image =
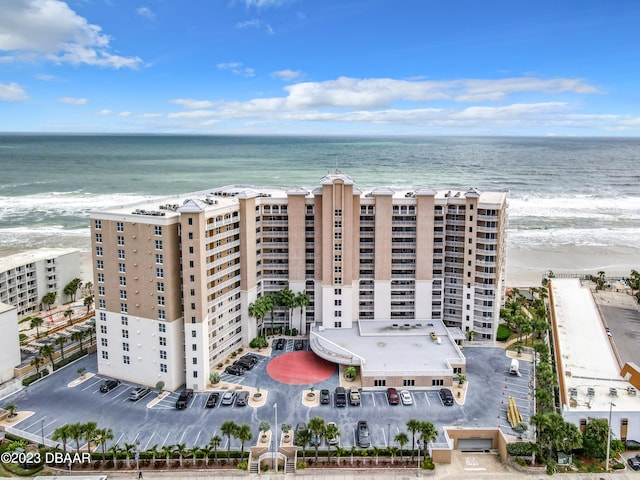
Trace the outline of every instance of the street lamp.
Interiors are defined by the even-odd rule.
[[[44,417],[41,421],[41,431],[42,443],[43,447],[45,446],[44,443],[44,424],[45,420]]]
[[[387,448],[391,447],[390,446],[391,439],[390,434],[390,423],[388,423],[388,433],[387,444]]]
[[[136,448],[135,458],[136,464],[136,470],[140,471],[139,470],[139,469],[140,449],[140,440],[138,439],[137,438],[135,442]]]
[[[610,402],[610,406],[609,419],[607,427],[607,439],[606,456],[605,471],[608,472],[609,470],[610,444],[611,438],[611,431],[612,411],[612,407],[616,405],[612,402]]]
[[[277,443],[278,441],[278,430],[277,409],[277,403],[274,404],[275,420],[275,424],[274,428],[275,430],[274,451],[274,468],[276,473],[278,473],[278,461],[276,453],[277,453],[278,447]]]
[[[420,465],[420,458],[421,442],[419,439],[416,443],[418,448],[417,455],[417,469],[416,476],[419,477],[421,476]]]

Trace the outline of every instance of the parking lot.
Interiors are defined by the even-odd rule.
[[[157,397],[155,391],[135,403],[128,399],[129,392],[138,385],[126,382],[104,394],[98,389],[105,378],[97,375],[73,388],[66,386],[78,377],[77,367],[85,367],[88,372],[96,372],[97,367],[95,355],[87,357],[3,400],[2,404],[15,403],[20,411],[34,411],[33,415],[13,426],[35,436],[50,439],[55,429],[67,423],[96,421],[99,428],[111,427],[115,438],[106,445],[140,442],[140,449],[185,443],[188,447],[206,445],[215,434],[222,438],[221,450],[227,449],[227,438],[220,433],[220,425],[227,420],[250,424],[256,440],[260,421],[267,421],[273,426],[277,404],[278,428],[284,423],[295,425],[317,416],[336,423],[340,430],[339,445],[347,449],[356,444],[355,429],[358,421],[365,420],[369,425],[372,446],[387,446],[400,431],[406,432],[406,422],[411,419],[430,421],[437,426],[442,440],[442,426],[488,427],[500,426],[507,433],[512,433],[506,418],[507,397],[513,394],[526,422],[530,416],[533,396],[530,387],[530,363],[520,361],[521,377],[508,375],[510,360],[500,348],[466,347],[468,388],[464,405],[444,406],[438,393],[439,387],[431,389],[410,389],[413,405],[389,405],[385,390],[361,391],[361,406],[334,407],[334,391],[339,382],[337,369],[331,377],[313,386],[316,391],[325,388],[331,391],[331,403],[312,407],[302,405],[302,390],[310,386],[282,384],[270,378],[265,370],[270,359],[294,350],[293,341],[287,341],[284,350],[274,350],[270,358],[263,357],[253,369],[240,376],[222,374],[222,380],[236,384],[257,387],[268,396],[266,403],[260,408],[221,405],[220,400],[214,408],[204,408],[209,392],[196,392],[185,410],[177,410],[174,405],[180,393],[173,392],[153,406],[146,406]],[[240,449],[240,441],[231,438],[231,449]]]

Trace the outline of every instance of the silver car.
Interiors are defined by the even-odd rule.
[[[151,390],[147,387],[138,387],[129,393],[129,400],[133,401],[137,401],[149,394]]]

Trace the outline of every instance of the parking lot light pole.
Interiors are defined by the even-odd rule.
[[[606,456],[605,471],[608,472],[609,470],[610,444],[611,438],[611,429],[612,411],[612,407],[616,405],[612,402],[610,402],[610,407],[609,418],[607,428],[607,439]]]
[[[45,420],[44,417],[41,421],[41,431],[42,443],[43,447],[45,446],[44,443],[44,424]]]
[[[274,432],[275,430],[274,449],[274,468],[276,473],[278,473],[278,459],[277,455],[278,447],[278,430],[277,409],[277,403],[274,404],[275,419]]]
[[[420,465],[420,451],[421,449],[420,442],[421,444],[420,440],[418,440],[417,445],[418,449],[417,454],[417,469],[416,476],[419,477],[421,476]]]
[[[390,423],[388,423],[388,433],[387,444],[387,448],[390,448],[391,441],[390,430]]]

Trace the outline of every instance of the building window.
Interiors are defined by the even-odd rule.
[[[155,249],[158,250],[162,250],[163,248],[163,244],[162,240],[155,240]]]
[[[101,220],[95,220],[94,223],[95,229],[101,229]]]
[[[161,254],[156,254],[155,259],[156,257],[156,264],[163,264],[163,255]]]
[[[338,310],[334,311],[334,316],[337,317],[341,317],[342,315],[342,311]]]
[[[335,209],[334,212],[334,216],[339,217],[343,216],[342,215],[342,210],[340,209]]]
[[[104,283],[104,274],[102,273],[98,273],[97,275],[97,279],[99,283]]]
[[[162,282],[158,282],[157,285],[157,292],[164,292],[164,283]]]
[[[122,329],[121,334],[122,332],[122,338],[129,338],[129,331],[126,329]]]
[[[121,303],[121,313],[128,313],[128,308],[127,304],[123,303]]]
[[[119,263],[119,273],[126,273],[126,267],[124,263]]]
[[[189,240],[193,240],[193,233],[191,232],[188,233],[188,238]]]
[[[189,263],[189,268],[194,268],[195,264],[193,260],[190,260]],[[220,265],[219,268],[220,269],[221,269]]]
[[[334,280],[334,284],[338,285],[342,284],[342,278],[340,277],[335,277]]]
[[[192,338],[196,338],[197,337],[197,333],[195,330],[191,332],[192,334]]]
[[[126,285],[126,277],[121,277],[123,276],[119,277],[119,285],[123,287],[127,286]]]
[[[342,323],[340,321],[336,321],[335,323],[334,321],[334,328],[340,328],[342,327]]]
[[[159,337],[159,345],[161,346],[165,346],[167,345],[166,338],[167,337]]]
[[[342,240],[342,232],[335,232],[334,235],[334,239],[337,240]]]
[[[193,365],[197,365],[198,361],[198,358],[197,357],[193,357],[192,359],[192,363]]]
[[[192,310],[195,310],[196,309],[196,305],[195,303],[191,303],[190,305]]]
[[[124,223],[122,222],[117,222],[116,227],[117,232],[123,232],[124,230]]]
[[[188,225],[193,225],[193,220],[192,218],[188,218]]]
[[[340,243],[336,243],[334,246],[334,251],[342,251],[342,244]]]
[[[335,221],[334,223],[334,227],[337,228],[342,228],[342,221]]]
[[[127,298],[127,294],[126,290],[120,290],[120,299],[122,300],[126,300]]]
[[[161,236],[162,234],[162,226],[157,226],[157,224],[154,228],[156,237],[157,236]]]
[[[102,243],[102,234],[100,233],[96,233],[95,235],[95,239],[96,243]]]
[[[194,248],[195,247],[191,246],[189,248],[189,253],[192,254],[194,253]]]
[[[103,256],[103,248],[101,246],[97,246],[96,249],[96,256]]]
[[[121,324],[125,326],[129,325],[128,324],[128,317],[126,316],[121,316]]]
[[[163,373],[167,373],[168,369],[167,371],[167,365],[165,364],[160,364],[160,371]]]
[[[342,304],[341,299],[335,299],[334,302],[334,306],[341,306]]]
[[[100,320],[102,321],[106,321],[106,313],[102,312],[100,312],[99,315]]]
[[[120,246],[124,246],[124,237],[122,236],[117,236],[117,245]]]
[[[103,347],[107,347],[108,345],[108,340],[105,338],[101,338],[101,344]]]
[[[101,334],[107,334],[107,326],[105,325],[101,325],[100,328]]]
[[[334,289],[334,295],[341,295],[342,293],[342,291],[339,287],[338,289]]]
[[[159,278],[164,278],[164,272],[163,268],[156,268],[156,277]]]
[[[97,261],[96,265],[98,270],[103,270],[104,266],[103,260],[97,260]]]
[[[386,380],[384,379],[374,379],[374,386],[378,387],[382,387],[386,386]]]
[[[192,344],[192,351],[197,351],[197,344]]]
[[[103,286],[98,286],[97,292],[99,296],[104,296],[105,294],[105,287]]]
[[[158,306],[164,306],[165,304],[165,297],[163,296],[158,296],[157,302]]]
[[[165,350],[161,350],[159,351],[160,359],[166,360],[167,358],[167,352]]]
[[[98,304],[98,308],[101,309],[106,309],[106,303],[105,299],[99,299]]]
[[[197,371],[193,371],[193,378],[197,378],[198,377],[198,373]]]
[[[165,333],[166,331],[166,324],[162,323],[160,323],[158,324],[159,332],[161,333]]]
[[[123,249],[119,249],[118,252],[118,259],[125,259],[125,251]]]
[[[403,382],[403,386],[415,386],[415,379],[404,379]]]
[[[104,350],[100,353],[102,354],[102,358],[106,360],[108,360],[109,359],[108,352]]]
[[[129,343],[125,342],[124,341],[122,345],[123,351],[124,351],[128,352],[129,350]]]
[[[126,364],[130,364],[130,357],[127,355],[123,355],[123,363]]]
[[[442,379],[432,379],[432,386],[443,386],[444,384],[444,380]]]
[[[334,273],[339,274],[337,273],[342,273],[342,266],[338,265],[337,264],[334,268]]]
[[[158,312],[158,319],[160,320],[164,320],[166,317],[165,310],[161,309],[159,309]]]

